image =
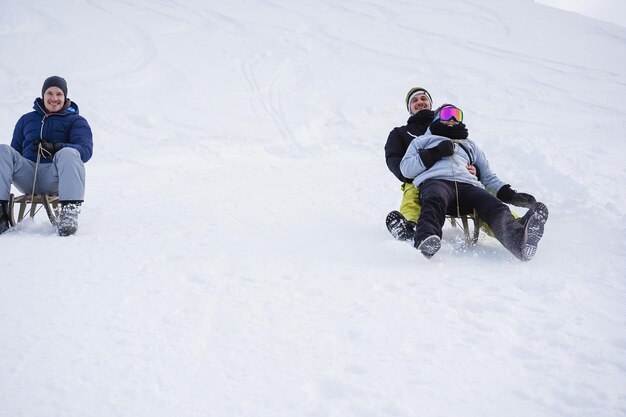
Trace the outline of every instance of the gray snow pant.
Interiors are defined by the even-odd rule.
[[[85,192],[85,168],[78,151],[71,148],[63,148],[54,155],[51,163],[40,163],[38,168],[35,194],[59,195],[59,201],[83,201]],[[4,144],[0,146],[0,200],[8,201],[12,183],[21,192],[25,194],[32,194],[32,189],[36,163],[23,157],[9,145]]]

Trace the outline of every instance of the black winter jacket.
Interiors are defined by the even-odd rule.
[[[400,163],[413,139],[424,134],[433,120],[434,116],[434,112],[430,110],[422,110],[409,118],[406,125],[394,128],[389,134],[385,147],[385,156],[387,165],[391,172],[403,183],[411,183],[413,179],[410,179],[403,176],[400,170]]]

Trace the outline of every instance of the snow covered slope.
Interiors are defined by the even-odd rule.
[[[0,133],[8,144],[17,118],[29,110],[47,75],[65,76],[70,94],[94,130],[95,152],[87,167],[88,190],[77,235],[60,239],[42,215],[0,236],[0,416],[344,416],[626,416],[626,172],[625,163],[626,29],[524,0],[451,0],[445,3],[401,0],[291,1],[41,1],[28,2],[3,2],[0,18]],[[393,240],[384,226],[385,215],[400,205],[399,183],[385,167],[383,148],[389,130],[405,122],[404,94],[415,84],[428,88],[437,104],[452,102],[463,108],[470,135],[482,145],[495,172],[517,190],[531,193],[550,207],[550,217],[535,259],[520,264],[492,238],[483,236],[476,247],[463,247],[457,231],[446,227],[441,252],[428,261],[408,245]]]

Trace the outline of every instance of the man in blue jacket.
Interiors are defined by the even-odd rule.
[[[11,183],[24,194],[49,195],[59,195],[60,209],[57,225],[59,235],[66,236],[74,234],[78,227],[78,217],[85,192],[85,163],[91,158],[93,149],[92,134],[89,124],[79,113],[78,105],[67,98],[67,83],[61,76],[51,76],[44,81],[41,92],[41,98],[35,99],[32,112],[23,115],[16,124],[13,134],[11,145],[0,145],[0,234],[9,229],[8,206]]]
[[[446,104],[435,111],[434,119],[425,134],[413,140],[399,165],[403,176],[414,179],[413,184],[420,189],[421,211],[414,236],[414,246],[428,258],[432,257],[441,247],[441,236],[446,214],[454,215],[476,209],[481,220],[488,224],[497,240],[520,260],[529,261],[535,254],[537,245],[543,234],[544,225],[548,217],[548,209],[543,203],[537,202],[532,195],[515,191],[496,176],[491,170],[484,154],[474,141],[469,138],[467,129],[463,123],[463,112],[455,106]],[[530,208],[523,222],[517,221],[504,203]],[[470,162],[480,170],[480,179],[467,170],[467,166]]]

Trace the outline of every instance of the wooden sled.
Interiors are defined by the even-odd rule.
[[[474,213],[461,215],[460,217],[450,215],[446,216],[450,222],[453,227],[457,227],[458,220],[462,221],[461,222],[461,226],[464,232],[465,237],[469,243],[473,245],[477,243],[480,231],[480,220],[475,209],[473,212]]]
[[[15,197],[12,193],[9,200],[9,222],[12,227],[15,227],[17,223],[21,222],[27,215],[33,219],[42,207],[44,208],[50,222],[54,225],[56,225],[58,216],[59,204],[59,197],[55,195],[35,195],[34,197],[31,195],[23,195]],[[19,205],[17,220],[16,222],[14,213],[16,205]]]

